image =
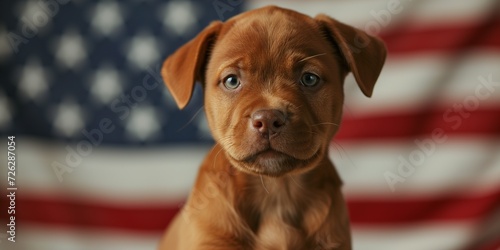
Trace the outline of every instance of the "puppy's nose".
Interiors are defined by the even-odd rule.
[[[262,134],[266,138],[273,136],[279,133],[284,126],[286,122],[286,117],[284,113],[279,110],[273,109],[271,110],[261,110],[254,112],[251,116],[251,123],[252,127]]]

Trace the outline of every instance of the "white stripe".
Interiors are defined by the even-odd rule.
[[[71,229],[41,226],[31,224],[20,227],[15,243],[1,243],[9,245],[8,249],[15,250],[35,249],[40,250],[81,250],[85,249],[100,250],[121,249],[119,250],[156,249],[161,238],[161,234],[150,233],[137,234],[118,231],[95,229],[88,230],[82,229]]]
[[[449,192],[478,193],[500,188],[500,148],[494,138],[464,137],[465,138],[449,137],[442,143],[434,141],[431,147],[431,136],[419,139],[419,145],[413,141],[388,141],[340,143],[341,147],[334,145],[331,149],[330,154],[344,182],[344,191],[348,197],[366,197],[384,195],[397,197],[401,195],[423,196]],[[402,178],[402,182],[394,182],[394,193],[386,178],[392,173]]]
[[[62,183],[58,181],[50,165],[51,161],[64,159],[66,152],[63,146],[56,146],[41,142],[24,139],[17,142],[18,166],[17,170],[18,184],[26,193],[69,194],[95,199],[117,202],[135,203],[143,201],[167,202],[178,201],[186,197],[194,182],[200,162],[207,152],[208,148],[184,147],[177,148],[171,147],[152,149],[115,149],[104,147],[96,147],[91,155],[86,157],[81,166],[76,167],[74,172],[67,174]],[[500,161],[499,148],[493,144],[493,139],[485,138],[463,138],[449,137],[443,144],[436,143],[433,152],[428,156],[413,141],[355,142],[342,142],[341,147],[335,146],[331,147],[331,156],[345,184],[344,189],[346,194],[352,197],[359,195],[365,197],[369,195],[418,195],[435,194],[452,190],[469,190],[479,192],[497,187],[500,180]],[[384,174],[389,172],[402,176],[405,181],[394,185],[396,191],[392,193]],[[401,175],[398,171],[398,167],[404,164],[400,157],[408,161],[415,170],[413,174],[407,177]],[[420,164],[419,160],[421,155],[426,156]]]
[[[74,171],[63,175],[63,179],[60,183],[51,165],[56,161],[68,166],[65,159],[69,155],[65,144],[55,144],[44,141],[25,139],[17,139],[17,152],[18,161],[17,174],[18,186],[26,190],[52,194],[70,194],[99,199],[118,201],[132,201],[136,202],[153,199],[158,202],[177,201],[186,197],[194,182],[200,164],[210,147],[196,146],[187,146],[148,148],[117,148],[100,146],[94,147],[90,155],[82,157],[82,163],[75,167]],[[77,145],[66,145],[75,150]]]
[[[364,228],[362,227],[353,227],[353,249],[362,250],[423,250],[461,249],[471,242],[473,235],[475,237],[474,224],[470,223],[450,223],[448,224],[428,224],[422,225],[402,226],[386,228],[382,226]]]
[[[417,1],[407,0],[369,0],[347,1],[303,1],[256,0],[247,2],[246,9],[252,9],[269,5],[274,5],[295,10],[302,13],[312,16],[322,13],[326,14],[348,24],[355,26],[364,30],[369,23],[375,21],[382,27],[388,27],[384,21],[378,21],[381,12],[390,13],[389,25],[397,25],[404,19],[406,25],[434,25],[437,23],[467,23],[475,20],[485,18],[484,14],[495,4],[495,0],[477,0],[473,1],[463,0],[459,1],[455,0],[421,0]],[[389,6],[388,3],[395,3],[395,8]]]
[[[498,107],[500,103],[500,74],[498,70],[500,66],[500,51],[477,50],[466,54],[459,58],[451,58],[443,54],[429,53],[423,53],[409,57],[389,57],[375,86],[374,92],[371,98],[364,97],[351,74],[345,80],[346,108],[346,115],[360,116],[381,113],[418,110],[430,104],[435,107],[452,107],[454,103],[462,103],[466,97],[475,97],[477,88],[481,88],[480,95],[489,95],[488,97],[479,99],[481,107],[494,106]],[[480,86],[482,82],[477,79],[481,77],[487,79],[491,76],[493,82],[492,91]]]

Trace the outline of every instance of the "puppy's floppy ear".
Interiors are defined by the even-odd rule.
[[[366,97],[371,97],[375,84],[385,61],[386,55],[386,49],[384,44],[379,38],[373,37],[360,30],[340,22],[325,15],[321,14],[315,17],[316,22],[320,25],[320,29],[324,32],[330,42],[336,43],[347,63],[347,65],[354,76],[360,88]]]
[[[193,39],[181,47],[175,52],[167,58],[163,64],[161,71],[162,78],[170,91],[179,108],[182,109],[187,105],[191,97],[193,91],[194,85],[196,81],[203,81],[205,66],[208,60],[209,46],[211,42],[218,34],[222,26],[222,22],[216,21],[213,22],[202,31]]]

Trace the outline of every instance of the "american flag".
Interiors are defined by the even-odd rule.
[[[332,142],[330,154],[345,184],[343,190],[349,205],[355,250],[500,250],[500,0],[469,0],[273,1],[256,0],[252,1],[170,1],[148,0],[138,1],[26,0],[0,2],[0,141],[0,160],[5,167],[8,136],[16,136],[16,159],[15,242],[10,242],[7,188],[7,167],[0,168],[1,249],[154,249],[169,222],[182,205],[193,184],[199,164],[213,143],[203,114],[201,89],[197,89],[188,107],[180,112],[160,79],[159,68],[166,57],[192,38],[212,20],[225,20],[246,10],[272,4],[314,15],[324,13],[382,38],[388,46],[388,58],[371,99],[364,97],[350,75],[345,82],[346,101],[341,129]]]

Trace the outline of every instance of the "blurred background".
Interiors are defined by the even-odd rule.
[[[191,188],[200,162],[213,143],[204,118],[201,90],[197,89],[191,103],[185,110],[179,111],[160,78],[159,69],[163,60],[180,46],[191,39],[212,20],[225,20],[246,10],[270,4],[291,8],[310,15],[324,13],[380,37],[386,42],[389,55],[372,97],[364,97],[350,75],[345,82],[346,102],[341,130],[331,143],[331,156],[345,183],[344,189],[351,216],[355,250],[500,250],[500,0],[426,0],[252,1],[221,0],[201,1],[114,1],[22,0],[0,2],[0,166],[0,212],[1,216],[0,249],[154,249],[164,230],[183,203]],[[15,136],[16,178],[14,185],[7,183],[7,136]],[[15,202],[15,244],[8,241],[9,200],[7,187],[17,187]]]

